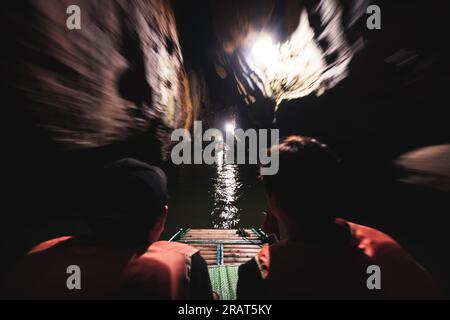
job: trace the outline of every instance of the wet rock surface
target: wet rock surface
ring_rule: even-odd
[[[7,28],[6,36],[7,60],[3,62],[7,71],[8,86],[18,98],[13,100],[14,108],[21,110],[33,125],[43,130],[50,140],[56,144],[58,149],[73,150],[105,146],[148,131],[152,124],[158,123],[157,133],[161,142],[165,143],[164,129],[184,126],[190,112],[185,107],[186,79],[173,12],[167,1],[158,0],[116,1],[58,1],[29,1],[6,5],[4,22]],[[81,10],[81,30],[69,30],[65,24],[69,15],[65,12],[69,5],[78,5]],[[13,119],[18,122],[25,119]]]

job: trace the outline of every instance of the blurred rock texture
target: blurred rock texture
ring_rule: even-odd
[[[1,216],[0,233],[0,244],[7,238],[6,249],[12,244],[11,250],[57,235],[49,231],[32,233],[26,226],[41,225],[84,212],[90,198],[95,196],[96,190],[90,190],[90,177],[108,162],[127,157],[133,157],[159,166],[168,158],[170,147],[170,134],[173,128],[189,127],[198,111],[192,105],[190,88],[179,43],[173,10],[168,0],[21,0],[4,2],[0,15],[0,31],[2,42],[0,53],[2,100],[1,117],[6,122],[2,154],[5,161],[1,171],[6,192],[6,202]],[[67,8],[71,5],[78,5],[81,10],[81,30],[68,30],[66,22],[68,17]],[[62,232],[60,223],[57,231]]]
[[[187,126],[192,122],[192,106],[187,78],[179,45],[174,15],[168,0],[28,0],[3,5],[2,22],[2,36],[4,40],[3,77],[14,107],[13,121],[26,130],[27,123],[38,128],[58,150],[78,150],[106,146],[152,130],[167,154],[170,129]],[[69,16],[66,12],[68,5],[78,5],[81,9],[81,30],[67,30],[66,21]]]

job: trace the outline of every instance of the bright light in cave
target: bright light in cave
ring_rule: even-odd
[[[247,72],[248,82],[258,87],[264,95],[273,98],[277,105],[284,100],[298,99],[313,93],[320,95],[347,77],[349,64],[357,47],[353,48],[347,43],[342,26],[342,10],[334,0],[324,0],[320,7],[323,14],[326,18],[323,22],[327,27],[320,35],[330,43],[325,49],[319,46],[313,30],[309,23],[308,15],[305,9],[301,14],[300,22],[297,28],[286,41],[277,44],[270,33],[265,32],[260,34],[254,41],[249,52],[245,55],[245,59],[251,70]],[[335,56],[333,62],[327,62],[326,57]],[[259,81],[254,81],[255,73]]]
[[[267,67],[276,63],[279,57],[279,45],[274,43],[273,38],[269,35],[265,34],[260,36],[253,46],[252,51],[253,56],[256,61],[254,62],[260,63]]]

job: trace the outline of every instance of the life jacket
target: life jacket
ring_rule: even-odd
[[[290,241],[281,241],[272,245],[265,245],[255,258],[259,270],[264,283],[263,287],[268,299],[384,299],[432,298],[436,297],[436,290],[427,272],[419,265],[389,236],[377,230],[345,221],[340,219],[339,223],[346,223],[350,229],[351,237],[345,245],[328,245]],[[381,290],[368,288],[367,281],[371,274],[367,268],[373,265],[379,266],[381,271]]]
[[[2,295],[6,298],[31,299],[162,299],[189,299],[189,281],[191,258],[198,250],[182,243],[160,241],[152,244],[147,248],[122,248],[82,244],[78,243],[71,237],[63,237],[41,243],[20,260],[14,269],[5,276],[3,283]],[[68,266],[79,266],[81,288],[69,289],[67,282],[72,274]]]

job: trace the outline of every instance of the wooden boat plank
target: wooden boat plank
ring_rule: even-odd
[[[188,244],[198,249],[201,255],[205,260],[208,266],[214,266],[218,264],[217,257],[218,252],[217,252],[219,245],[222,249],[222,259],[223,265],[240,265],[250,260],[261,250],[262,244],[260,235],[252,229],[244,229],[248,235],[247,237],[242,237],[238,232],[238,230],[228,229],[190,229],[177,240],[177,241]]]

